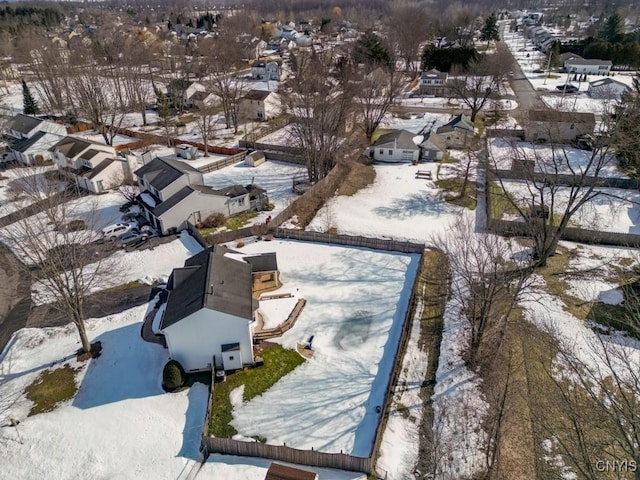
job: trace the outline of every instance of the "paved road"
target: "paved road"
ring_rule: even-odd
[[[511,115],[517,118],[523,118],[530,109],[541,109],[546,108],[540,99],[538,94],[527,79],[524,73],[504,42],[498,42],[497,48],[508,52],[513,59],[513,73],[510,79],[510,84],[517,98],[518,106],[515,110],[511,111]]]

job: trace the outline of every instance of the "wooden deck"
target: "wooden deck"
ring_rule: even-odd
[[[258,313],[256,325],[254,328],[253,335],[254,341],[260,341],[272,338],[280,337],[280,336],[293,327],[303,309],[306,304],[306,299],[300,298],[287,318],[277,327],[269,329],[264,329],[264,321]]]

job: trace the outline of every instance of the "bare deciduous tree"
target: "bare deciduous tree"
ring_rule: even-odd
[[[298,75],[289,82],[290,92],[283,94],[283,102],[296,119],[290,125],[292,143],[300,149],[306,161],[309,180],[313,183],[323,178],[331,171],[337,160],[337,154],[344,141],[343,130],[353,107],[353,85],[349,80],[350,74],[348,66],[339,71],[334,71],[335,57],[328,51],[326,55],[313,55],[300,61]]]
[[[362,127],[367,138],[370,139],[394,101],[396,97],[401,91],[402,81],[401,75],[392,68],[388,70],[383,67],[379,67],[365,75],[360,83],[355,101],[355,110],[362,119]]]
[[[497,100],[500,95],[499,89],[511,68],[512,58],[509,53],[498,49],[496,53],[483,55],[471,63],[467,69],[454,68],[447,86],[448,96],[461,100],[471,111],[471,122],[475,121],[477,115],[489,104],[490,100]]]
[[[200,133],[202,137],[205,149],[204,152],[204,157],[209,156],[208,148],[209,142],[215,138],[215,126],[217,118],[217,107],[210,105],[203,105],[203,107],[198,110],[198,114],[195,119],[197,129]]]
[[[389,37],[398,57],[405,61],[405,71],[416,71],[415,65],[419,55],[419,45],[430,37],[430,24],[428,15],[423,5],[418,5],[402,4],[395,7],[388,19]]]
[[[85,327],[84,302],[89,294],[100,287],[111,275],[115,267],[113,258],[95,254],[96,250],[91,246],[101,226],[100,209],[96,199],[85,198],[81,200],[69,191],[58,192],[58,182],[48,181],[46,176],[40,172],[22,177],[19,182],[26,196],[39,199],[42,213],[18,220],[0,231],[0,238],[11,247],[24,264],[24,273],[32,278],[34,292],[44,301],[51,301],[54,307],[74,324],[78,332],[84,353],[90,351],[90,344]]]
[[[446,237],[442,236],[435,239],[435,244],[448,255],[452,277],[452,300],[469,324],[469,347],[466,360],[472,367],[476,367],[487,360],[491,352],[495,352],[501,343],[504,332],[504,325],[511,312],[522,298],[526,288],[530,285],[532,270],[525,259],[514,251],[511,242],[492,234],[475,232],[475,226],[472,220],[460,216],[450,228]]]
[[[526,233],[534,240],[534,257],[537,266],[544,266],[548,258],[554,254],[559,241],[574,216],[593,199],[602,194],[597,184],[605,169],[614,164],[615,160],[604,140],[594,143],[592,150],[585,153],[584,160],[576,164],[567,145],[554,143],[546,147],[529,148],[527,144],[511,141],[510,156],[513,162],[510,171],[517,171],[519,188],[517,192],[508,189],[510,184],[506,174],[501,173],[500,160],[489,151],[489,179],[497,180],[502,191],[507,193],[501,194],[502,200],[525,221]],[[549,132],[552,139],[557,137],[557,132]]]

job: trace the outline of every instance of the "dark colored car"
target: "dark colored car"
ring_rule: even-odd
[[[539,74],[544,73],[544,70],[542,69],[538,69],[540,68],[533,70],[533,73]]]

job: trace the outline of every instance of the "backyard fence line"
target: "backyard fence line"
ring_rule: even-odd
[[[186,228],[187,230],[201,246],[205,249],[208,247],[207,243],[205,239],[200,232],[191,222],[187,222],[186,224]]]
[[[541,183],[550,183],[554,185],[573,187],[571,186],[581,186],[588,187],[593,186],[605,188],[615,188],[631,190],[636,190],[640,189],[640,183],[639,179],[611,177],[596,177],[567,174],[546,174],[542,172],[527,171],[526,169],[488,169],[487,174],[488,180],[496,180],[499,178],[505,180],[533,181]]]
[[[255,142],[260,138],[264,137],[285,126],[292,122],[292,118],[289,116],[285,116],[281,118],[270,122],[270,124],[265,125],[261,125],[255,129],[245,135],[241,141],[251,142]]]
[[[360,472],[370,474],[373,469],[371,457],[360,457],[342,453],[327,453],[314,450],[303,450],[281,445],[271,445],[258,442],[248,442],[235,440],[227,438],[220,438],[207,436],[203,438],[204,446],[208,453],[215,453],[240,456],[258,457],[287,462],[295,464]]]

